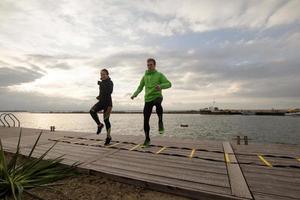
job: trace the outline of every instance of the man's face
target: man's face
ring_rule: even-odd
[[[104,80],[108,79],[108,76],[106,72],[105,71],[101,71],[100,73],[100,77],[102,77],[99,79]]]
[[[148,70],[152,71],[155,70],[156,67],[153,61],[148,61],[147,64]]]

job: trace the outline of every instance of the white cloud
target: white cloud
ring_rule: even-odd
[[[211,102],[214,97],[223,99],[227,101],[243,101],[243,97],[235,96],[244,90],[245,85],[254,80],[262,81],[266,77],[271,79],[269,84],[260,91],[264,91],[275,82],[279,74],[286,77],[300,73],[293,67],[298,65],[296,60],[300,42],[298,30],[300,1],[270,0],[261,1],[257,0],[249,1],[238,0],[226,1],[179,0],[147,1],[105,1],[91,0],[83,1],[69,0],[57,2],[49,1],[28,0],[30,1],[0,1],[0,67],[8,67],[14,69],[18,66],[37,71],[43,75],[29,82],[9,85],[10,93],[24,94],[25,90],[29,94],[35,93],[51,98],[57,96],[68,98],[82,102],[90,102],[98,92],[96,83],[100,69],[104,67],[109,69],[115,85],[114,98],[118,107],[135,107],[135,103],[141,107],[143,103],[142,93],[136,102],[128,101],[130,95],[136,88],[146,68],[145,61],[148,57],[157,57],[159,70],[165,73],[171,80],[174,86],[170,91],[166,91],[165,105],[170,108],[180,102],[187,102],[194,106],[198,106],[197,102]],[[286,72],[279,67],[279,62],[292,72]],[[223,32],[224,29],[237,30],[231,33]],[[183,36],[188,37],[197,36],[186,42]],[[287,87],[285,82],[283,88],[289,88],[294,92],[294,87]],[[289,31],[288,24],[292,27]],[[203,38],[204,42],[198,42]],[[288,96],[288,92],[283,95]]]
[[[287,24],[294,22],[299,19],[300,15],[298,11],[300,7],[300,2],[291,0],[287,1],[283,0],[279,1],[267,0],[263,1],[257,0],[248,1],[244,0],[237,0],[227,1],[213,0],[209,1],[201,0],[189,0],[183,1],[165,0],[163,1],[148,1],[144,4],[138,5],[142,10],[144,12],[152,12],[159,16],[171,18],[172,20],[176,19],[177,23],[186,25],[184,30],[179,26],[179,32],[191,31],[198,32],[202,32],[214,30],[222,28],[261,28]],[[163,31],[168,32],[167,26]],[[159,25],[153,24],[154,27]]]
[[[296,0],[292,0],[294,1],[289,1],[289,3],[287,3],[270,16],[268,23],[268,27],[274,26],[277,25],[286,24],[290,23],[297,22],[299,23],[300,17],[299,11],[300,7],[300,1]]]

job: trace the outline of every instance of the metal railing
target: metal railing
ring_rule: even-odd
[[[0,116],[0,124],[1,122],[0,126],[6,127],[20,127],[20,122],[18,118],[12,113],[1,113]],[[8,117],[11,120],[7,120]],[[16,125],[17,123],[17,126]]]

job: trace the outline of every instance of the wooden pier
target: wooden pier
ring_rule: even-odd
[[[125,183],[134,184],[156,190],[175,194],[197,199],[221,200],[226,199],[256,199],[267,200],[284,199],[291,200],[300,199],[300,145],[266,144],[237,145],[232,142],[172,138],[164,136],[152,138],[150,147],[144,149],[140,146],[143,141],[143,136],[113,135],[113,142],[108,146],[104,146],[105,133],[98,136],[92,133],[87,133],[60,131],[51,132],[43,129],[43,134],[33,155],[39,158],[54,142],[58,142],[46,158],[53,158],[64,155],[63,164],[71,165],[75,162],[81,162],[80,169],[93,173],[97,173]],[[20,128],[6,128],[0,127],[0,135],[5,151],[14,153],[16,149]],[[27,156],[41,130],[36,129],[22,128],[21,153]]]

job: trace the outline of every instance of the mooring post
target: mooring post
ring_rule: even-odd
[[[247,145],[248,145],[248,137],[246,136],[244,136],[244,144]]]
[[[240,145],[240,140],[241,140],[240,136],[237,136],[237,145]]]
[[[55,130],[55,126],[50,126],[50,132],[54,132]]]

